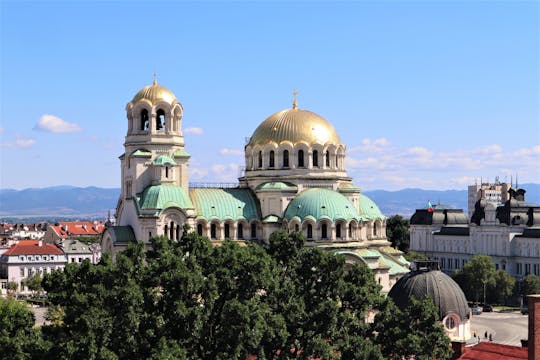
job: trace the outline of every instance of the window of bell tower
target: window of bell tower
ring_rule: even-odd
[[[160,109],[159,109],[156,114],[156,130],[165,130],[165,114],[164,110]]]
[[[149,120],[148,111],[145,109],[144,108],[141,112],[140,121],[141,119],[140,126],[140,130],[145,131],[147,131],[149,127]]]

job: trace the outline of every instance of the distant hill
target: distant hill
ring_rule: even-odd
[[[5,218],[31,217],[35,218],[46,217],[70,217],[91,218],[95,217],[106,218],[108,210],[115,210],[120,190],[117,188],[109,188],[87,187],[83,188],[70,186],[57,186],[45,188],[33,188],[21,190],[5,189],[0,189],[0,217]],[[383,213],[388,216],[398,214],[408,217],[412,215],[416,209],[425,208],[429,200],[433,205],[440,203],[467,210],[467,190],[445,190],[441,191],[417,189],[405,189],[397,191],[374,190],[363,192],[378,205]],[[527,202],[540,204],[540,184],[523,184],[521,187],[527,190],[526,197]]]

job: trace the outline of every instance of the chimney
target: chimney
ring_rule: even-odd
[[[451,343],[452,351],[453,351],[452,358],[450,359],[454,360],[457,359],[461,357],[465,351],[466,342],[454,341],[451,342]]]
[[[536,294],[527,296],[528,304],[528,317],[529,315],[528,324],[528,360],[535,360],[540,358],[540,294]]]

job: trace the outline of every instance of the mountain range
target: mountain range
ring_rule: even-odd
[[[22,190],[6,189],[0,189],[0,218],[51,218],[55,217],[80,218],[106,218],[109,211],[114,213],[120,192],[120,188],[77,187],[71,186],[57,186],[42,188],[30,188]],[[416,209],[425,208],[429,200],[433,205],[443,204],[462,209],[467,212],[468,195],[467,190],[428,190],[410,188],[397,191],[373,190],[363,192],[376,203],[384,214],[388,216],[399,214],[405,217],[410,217]],[[519,186],[527,190],[526,199],[528,203],[540,204],[540,184],[529,183]]]

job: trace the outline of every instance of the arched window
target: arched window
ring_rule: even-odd
[[[313,237],[313,229],[311,224],[308,224],[307,227],[307,239],[312,239]]]
[[[274,151],[270,151],[269,156],[269,167],[272,168],[273,168],[275,164],[275,160],[274,157],[275,159]]]
[[[321,226],[321,238],[326,239],[328,238],[327,224],[325,223],[324,222]]]
[[[254,222],[252,225],[251,223],[251,237],[252,239],[256,239],[257,237],[257,226]]]
[[[238,224],[237,233],[237,237],[238,239],[242,239],[244,238],[243,233],[243,226],[242,224]]]
[[[329,151],[326,151],[325,158],[326,163],[326,167],[330,167],[330,155]]]
[[[283,153],[283,166],[284,168],[288,168],[289,166],[289,152],[288,150],[284,150]]]
[[[349,238],[352,238],[353,228],[352,223],[349,224],[348,232],[349,232],[348,234]]]
[[[299,230],[299,224],[296,224],[295,227],[295,231],[298,232]]]
[[[337,223],[339,224],[336,224],[336,238],[340,238],[342,237],[341,230],[341,223]]]
[[[165,225],[164,228],[164,236],[168,237],[166,236],[168,236],[168,231],[169,233],[168,229],[168,225]]]
[[[159,109],[156,114],[156,130],[164,130],[165,128],[165,114],[164,110],[160,109]]]
[[[313,150],[312,157],[313,161],[312,162],[314,167],[318,167],[318,152],[317,150]]]
[[[169,176],[169,168],[167,165],[165,168],[165,177],[168,178]]]
[[[298,153],[298,167],[302,167],[306,166],[304,164],[304,152],[303,150],[299,150]]]
[[[211,239],[215,239],[217,238],[216,235],[216,224],[211,224]]]
[[[170,224],[170,230],[169,228],[170,234],[169,239],[171,240],[175,240],[174,237],[175,232],[174,229],[175,231],[175,226],[174,222],[171,221]]]
[[[176,239],[177,241],[180,240],[181,236],[181,228],[179,224],[177,224],[176,227]]]
[[[202,236],[203,234],[203,225],[199,223],[198,225],[197,223],[197,232],[199,236]]]
[[[259,151],[258,156],[258,168],[262,168],[263,164],[262,151]]]
[[[378,224],[374,223],[373,228],[373,236],[377,236],[377,225]]]
[[[145,109],[144,108],[141,112],[141,117],[140,130],[147,131],[149,127],[149,122],[148,111]]]
[[[230,224],[226,223],[224,226],[224,236],[226,239],[230,238]]]

